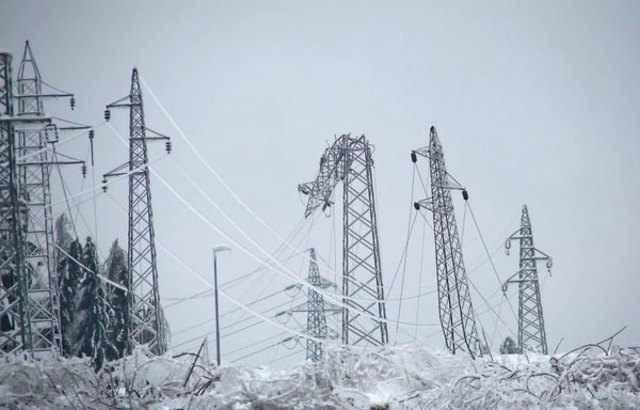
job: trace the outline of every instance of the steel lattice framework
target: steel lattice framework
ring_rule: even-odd
[[[451,194],[452,189],[458,189],[462,190],[465,201],[468,197],[466,192],[448,173],[446,169],[443,150],[435,128],[431,126],[429,146],[412,151],[412,161],[417,162],[416,154],[429,158],[431,189],[431,197],[415,203],[416,210],[423,208],[431,211],[433,218],[439,314],[447,349],[453,354],[462,351],[468,352],[472,358],[481,355],[480,343],[478,338],[475,317],[469,290]]]
[[[307,313],[307,325],[306,334],[316,339],[320,339],[324,340],[331,337],[326,318],[327,314],[337,314],[342,312],[341,308],[325,302],[323,296],[314,289],[309,287],[307,297],[307,302],[293,307],[286,311],[278,314],[277,316],[286,314],[290,315],[294,313]],[[336,285],[321,276],[317,262],[316,250],[312,247],[309,251],[309,270],[307,280],[313,287],[321,289],[327,289]],[[312,339],[306,339],[306,359],[317,362],[323,357],[323,343]],[[300,285],[293,285],[293,287],[300,287]],[[335,330],[331,332],[335,334]]]
[[[158,286],[158,276],[150,183],[148,164],[147,141],[160,139],[168,141],[168,137],[156,133],[145,126],[142,95],[137,68],[132,71],[130,94],[107,106],[106,119],[110,118],[110,108],[127,107],[130,113],[129,132],[129,161],[104,176],[104,183],[108,177],[129,174],[128,241],[129,299],[131,316],[129,336],[129,350],[138,345],[147,345],[154,354],[163,354],[166,350],[164,320],[162,316]],[[156,136],[147,136],[148,131]]]
[[[33,280],[28,289],[29,305],[29,317],[32,329],[32,351],[42,351],[59,350],[61,346],[60,305],[58,287],[58,279],[54,259],[53,219],[51,207],[50,174],[53,163],[47,148],[48,140],[49,135],[57,136],[55,125],[44,129],[34,128],[17,131],[18,164],[20,196],[27,205],[27,213],[24,236],[24,257],[25,267]],[[25,116],[44,117],[42,84],[40,72],[27,41],[17,76],[17,116]]]
[[[21,350],[28,350],[35,354],[59,352],[61,347],[60,310],[57,273],[55,267],[53,228],[49,179],[52,165],[85,163],[77,160],[60,161],[50,157],[48,145],[58,141],[58,129],[44,113],[43,100],[47,98],[71,97],[71,108],[76,104],[73,95],[56,89],[49,93],[43,93],[40,73],[27,40],[19,69],[16,83],[17,93],[13,92],[11,77],[11,54],[3,53],[0,86],[2,97],[2,112],[0,119],[2,130],[2,163],[1,168],[2,202],[0,214],[2,237],[2,283],[0,293],[0,353]],[[85,129],[89,127],[80,126],[69,129]],[[17,101],[17,111],[11,101]]]
[[[17,166],[16,157],[17,151],[13,121],[14,109],[13,104],[12,57],[11,53],[0,53],[0,355],[31,348],[31,327],[29,322],[27,288],[28,290],[28,279],[25,269],[23,249],[22,228],[25,212],[25,205],[19,198]]]
[[[343,181],[343,237],[342,284],[343,304],[349,307],[342,310],[342,324],[341,339],[344,344],[361,345],[383,345],[388,343],[388,336],[381,266],[374,193],[373,164],[370,145],[364,135],[356,138],[347,134],[338,138],[331,147],[326,149],[320,161],[320,169],[315,181],[298,186],[299,191],[309,196],[305,216],[309,216],[318,208],[327,209],[331,204],[331,196],[338,182]],[[371,316],[380,318],[381,320],[372,319]]]
[[[547,354],[547,344],[537,268],[537,260],[545,260],[547,269],[551,269],[552,263],[550,256],[540,251],[534,247],[531,224],[527,206],[523,205],[521,220],[521,227],[508,238],[505,245],[508,252],[512,240],[519,240],[520,245],[519,262],[519,270],[503,284],[503,291],[506,291],[509,283],[518,283],[518,349],[521,354],[525,348]]]

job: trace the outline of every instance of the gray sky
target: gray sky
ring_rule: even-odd
[[[438,127],[449,171],[468,187],[472,205],[503,280],[517,270],[517,246],[508,258],[500,248],[507,235],[518,228],[521,204],[529,205],[536,246],[555,257],[551,279],[541,268],[544,310],[550,349],[564,336],[563,349],[599,340],[625,325],[630,327],[616,340],[621,344],[637,344],[640,337],[639,297],[640,186],[637,182],[640,120],[640,3],[631,1],[443,2],[283,2],[190,2],[186,5],[168,1],[106,2],[0,0],[0,48],[11,50],[19,61],[25,39],[29,39],[45,81],[76,93],[78,106],[75,112],[66,112],[65,102],[50,103],[47,110],[78,122],[100,124],[104,105],[128,93],[131,67],[135,66],[206,160],[260,216],[282,235],[288,235],[302,217],[304,207],[296,190],[297,183],[313,180],[323,148],[338,133],[366,134],[375,148],[378,209],[385,283],[390,285],[405,242],[410,202],[425,196],[418,190],[411,196],[412,167],[409,151],[426,144],[430,125]],[[177,164],[182,164],[217,203],[271,252],[279,241],[237,204],[196,158],[146,92],[147,126],[173,136],[174,153],[152,165],[195,207],[239,241],[243,239],[189,184]],[[197,218],[154,178],[152,184],[157,238],[204,275],[211,276],[211,246],[226,241]],[[433,234],[427,229],[422,247],[422,223],[417,224],[410,243],[404,295],[416,295],[421,271],[423,292],[434,289]],[[210,296],[166,307],[175,345],[213,330],[212,322],[181,332],[214,316]],[[164,305],[207,288],[159,249],[160,289]],[[474,229],[467,218],[463,251],[471,279],[486,298],[493,294],[498,285]],[[115,237],[126,245],[126,220],[107,195],[97,196],[99,245],[104,254]],[[315,245],[322,256],[335,263],[331,224],[340,225],[339,213],[329,218],[319,217],[307,236],[308,223],[294,242],[301,248]],[[126,149],[107,126],[98,129],[96,179],[126,160]],[[246,303],[292,283],[274,273],[263,272],[227,291]],[[436,323],[435,296],[403,302],[401,321]],[[228,337],[222,344],[227,352],[281,333],[270,325],[261,325]],[[221,282],[227,281],[257,266],[238,249],[220,259]],[[509,332],[489,311],[479,319],[496,346]],[[77,221],[80,236],[95,235],[91,194],[79,208],[88,222]],[[417,337],[437,349],[444,344],[438,327],[419,327]],[[65,178],[72,193],[90,186],[90,178],[83,185],[77,169],[65,169]],[[246,363],[265,363],[289,352],[283,347],[250,357]],[[497,295],[489,303],[514,330],[513,315]],[[88,144],[79,138],[59,150],[86,158]],[[126,182],[110,187],[110,195],[126,206]],[[282,294],[253,307],[262,312],[289,299]],[[391,326],[392,341],[412,340],[415,328],[406,328],[398,336]],[[126,136],[126,113],[113,113],[114,125]],[[307,276],[302,259],[294,257],[286,265]],[[476,292],[472,295],[478,312],[488,310]],[[389,303],[389,318],[396,321],[398,303]],[[151,158],[162,157],[163,146],[150,147]],[[458,222],[463,224],[463,203],[456,198]],[[391,291],[391,298],[400,296],[399,278]],[[228,315],[223,326],[243,316]],[[427,163],[418,164],[425,179]],[[252,351],[249,347],[228,360]],[[192,349],[200,340],[182,346]],[[58,189],[53,201],[63,199]],[[333,280],[336,274],[321,268]]]

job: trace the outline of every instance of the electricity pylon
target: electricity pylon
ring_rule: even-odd
[[[19,196],[26,206],[23,230],[23,254],[26,274],[30,276],[28,289],[29,305],[28,313],[31,326],[31,350],[35,353],[61,349],[61,341],[59,284],[54,254],[53,216],[51,206],[50,177],[53,165],[81,164],[86,171],[84,162],[67,157],[68,160],[61,161],[50,152],[49,144],[52,148],[58,140],[58,127],[46,120],[43,105],[44,99],[70,97],[71,109],[76,105],[73,95],[54,89],[43,93],[43,80],[27,40],[17,75],[17,92],[16,96],[18,117],[34,117],[43,119],[39,127],[22,127],[25,129],[15,131],[17,139]],[[81,126],[72,129],[86,129]]]
[[[16,94],[13,89],[12,74],[12,54],[0,52],[0,126],[1,130],[0,163],[0,354],[24,350],[37,354],[58,352],[61,344],[59,317],[58,283],[53,260],[53,236],[49,179],[50,165],[65,163],[84,164],[83,161],[53,161],[47,155],[47,144],[57,142],[58,129],[44,113],[42,103],[45,98],[71,97],[72,109],[75,102],[72,94],[64,93],[56,89],[50,93],[43,93],[40,74],[27,41],[18,73]],[[14,106],[13,100],[17,101],[17,113]]]
[[[326,340],[329,336],[329,329],[327,325],[326,315],[341,313],[343,309],[325,302],[323,296],[311,287],[308,289],[307,302],[291,308],[286,311],[278,313],[276,316],[286,315],[290,316],[294,313],[307,313],[307,323],[306,334],[316,339]],[[318,268],[316,252],[314,248],[309,248],[309,258],[310,262],[307,280],[313,287],[321,289],[327,289],[336,285],[321,276]],[[306,339],[306,359],[315,362],[319,362],[323,355],[323,343],[312,339]],[[301,285],[292,285],[290,288],[294,287],[299,288]]]
[[[29,285],[24,263],[22,232],[24,216],[26,211],[24,202],[20,200],[19,195],[16,157],[17,153],[14,124],[12,120],[14,116],[12,71],[12,57],[10,53],[0,52],[0,355],[31,348],[31,327],[29,322],[27,289]]]
[[[524,347],[547,355],[547,344],[537,268],[537,260],[546,261],[546,266],[549,271],[552,266],[552,258],[534,247],[531,224],[527,206],[523,205],[521,220],[521,227],[506,240],[505,247],[508,255],[512,240],[519,240],[520,248],[519,270],[504,283],[502,287],[504,293],[507,289],[509,283],[518,283],[518,351],[522,354]]]
[[[105,119],[110,121],[110,108],[129,107],[129,161],[103,176],[103,183],[107,183],[107,178],[122,175],[129,175],[128,238],[128,257],[129,279],[128,292],[131,316],[129,333],[128,350],[131,351],[136,345],[147,345],[154,354],[162,354],[166,351],[167,345],[164,320],[160,305],[158,285],[158,276],[150,183],[148,164],[147,141],[156,140],[165,140],[167,152],[171,149],[169,138],[146,127],[144,117],[142,91],[139,82],[138,70],[134,68],[132,72],[130,94],[106,106]],[[147,136],[148,131],[154,136]]]
[[[459,351],[467,351],[472,358],[481,355],[480,343],[477,333],[476,323],[462,253],[451,195],[451,190],[462,190],[464,200],[469,199],[466,190],[449,175],[446,169],[443,150],[435,128],[431,126],[429,146],[412,151],[412,162],[417,162],[417,155],[423,156],[429,159],[431,188],[431,197],[414,203],[416,210],[423,208],[431,211],[433,218],[439,314],[447,348],[453,355]]]
[[[349,307],[342,309],[342,322],[341,339],[344,344],[377,346],[387,344],[388,338],[380,255],[374,192],[371,148],[365,136],[356,137],[346,134],[335,140],[334,144],[326,149],[320,161],[320,168],[315,181],[299,185],[298,190],[309,197],[304,217],[308,217],[318,208],[325,210],[332,205],[331,196],[338,182],[343,181],[343,243],[342,284],[343,304]],[[381,320],[372,319],[371,316],[380,318]]]

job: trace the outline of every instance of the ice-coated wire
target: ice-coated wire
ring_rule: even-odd
[[[262,218],[238,195],[203,157],[199,150],[197,150],[192,142],[183,131],[164,106],[142,76],[139,77],[141,81],[161,111],[173,126],[196,156],[205,166],[214,177],[232,196],[245,210],[266,228],[283,243],[305,258],[309,259],[305,252],[298,249],[290,243],[284,238]],[[333,271],[332,266],[324,265],[325,268]]]

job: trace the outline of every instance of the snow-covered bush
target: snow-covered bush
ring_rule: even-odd
[[[191,354],[173,358],[167,355],[156,357],[141,349],[120,360],[106,363],[98,373],[94,372],[88,359],[64,359],[34,360],[18,356],[6,357],[0,366],[0,408],[78,408],[101,409],[115,408],[196,409],[435,409],[456,408],[483,409],[540,408],[640,408],[640,348],[614,348],[609,351],[597,345],[558,356],[526,355],[508,355],[471,360],[463,355],[452,356],[444,352],[432,352],[419,344],[367,350],[356,348],[329,348],[319,363],[306,362],[286,371],[262,367],[250,368],[228,364],[219,368]]]

